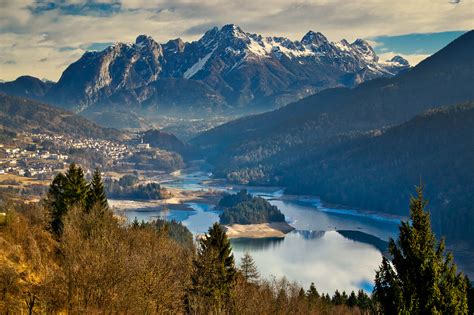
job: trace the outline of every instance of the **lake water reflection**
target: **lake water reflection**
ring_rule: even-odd
[[[373,246],[348,239],[335,231],[307,233],[307,231],[293,231],[286,236],[284,240],[233,240],[232,244],[235,257],[238,261],[247,251],[251,254],[259,268],[261,275],[268,278],[273,275],[279,277],[285,276],[307,287],[314,282],[319,291],[332,293],[336,289],[348,291],[362,289],[371,291],[375,272],[381,260],[381,253]]]
[[[314,281],[319,291],[332,294],[336,289],[348,291],[362,289],[371,292],[376,269],[381,262],[382,254],[387,240],[398,232],[399,219],[381,217],[370,214],[362,214],[356,211],[345,209],[324,207],[317,198],[294,198],[290,200],[284,196],[281,188],[248,187],[249,192],[266,198],[283,212],[290,224],[297,229],[282,239],[245,239],[231,240],[237,264],[247,251],[253,257],[262,275],[267,278],[272,276],[283,277],[307,287]],[[194,234],[205,233],[211,225],[219,220],[219,211],[214,210],[214,206],[207,204],[189,203],[191,210],[170,209],[164,213],[161,209],[131,210],[124,212],[132,221],[135,216],[140,220],[148,220],[158,217],[180,221]],[[243,187],[230,185],[210,186],[202,182],[209,178],[209,174],[204,171],[180,175],[176,180],[165,183],[164,186],[181,188],[189,190],[216,189],[227,191],[236,191]]]

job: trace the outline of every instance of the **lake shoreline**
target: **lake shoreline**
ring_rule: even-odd
[[[179,210],[190,211],[194,209],[188,203],[194,203],[217,204],[223,194],[218,191],[189,191],[177,188],[166,188],[171,194],[170,198],[155,200],[142,200],[120,199],[109,199],[109,206],[116,211],[128,211],[126,210],[149,212],[156,211],[157,208]]]
[[[248,238],[256,239],[259,238],[284,238],[287,234],[296,229],[285,222],[270,222],[272,223],[251,224],[245,225],[237,224],[227,225],[225,226],[227,237],[231,239]]]

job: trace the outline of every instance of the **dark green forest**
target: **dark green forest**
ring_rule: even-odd
[[[105,188],[107,196],[112,199],[126,199],[149,200],[155,200],[162,199],[168,195],[165,189],[161,187],[158,183],[154,183],[138,184],[138,178],[132,175],[125,175],[119,180],[109,179],[105,180]]]
[[[260,197],[252,197],[246,190],[242,190],[235,194],[229,194],[224,196],[219,202],[218,207],[224,211],[220,215],[220,224],[254,224],[276,222],[285,222],[285,217],[277,207],[272,205],[266,200]]]

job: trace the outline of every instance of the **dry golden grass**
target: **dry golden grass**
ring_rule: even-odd
[[[0,174],[0,187],[4,187],[13,186],[12,184],[2,184],[2,182],[7,181],[15,181],[22,187],[34,185],[47,186],[50,184],[50,180],[40,180],[17,175],[13,174]]]

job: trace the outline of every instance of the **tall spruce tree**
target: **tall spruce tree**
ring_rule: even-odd
[[[468,276],[466,276],[467,289],[467,293],[469,314],[474,314],[474,289],[473,284],[470,280]]]
[[[245,279],[250,282],[255,282],[259,280],[260,275],[253,259],[247,251],[241,259],[240,266],[240,271]]]
[[[86,199],[88,191],[88,185],[84,177],[83,169],[72,162],[65,175],[61,173],[55,176],[50,186],[47,198],[46,200],[50,210],[51,222],[51,229],[54,234],[59,237],[61,235],[63,226],[63,219],[70,207],[76,205],[81,207],[85,206]]]
[[[445,254],[445,244],[443,239],[438,243],[431,227],[429,213],[425,210],[427,203],[423,196],[423,187],[419,186],[417,190],[417,196],[410,199],[410,220],[401,223],[399,237],[396,242],[391,238],[389,245],[389,251],[393,258],[392,264],[384,257],[382,264],[376,275],[374,292],[374,296],[384,314],[467,314],[467,308],[466,281],[464,276],[456,272],[456,266],[453,262],[453,256],[449,253]]]
[[[65,175],[61,173],[55,176],[49,188],[46,201],[49,208],[51,220],[50,225],[51,230],[56,236],[60,236],[62,232],[63,228],[63,218],[67,211],[67,205],[65,201],[65,190],[67,179]]]
[[[306,294],[308,297],[310,299],[315,301],[320,298],[319,292],[317,290],[314,283],[312,282]]]
[[[308,304],[311,309],[315,307],[319,301],[320,297],[320,295],[316,288],[314,283],[312,282],[309,288],[306,293],[306,297],[308,302]]]
[[[84,174],[82,168],[74,163],[72,163],[68,169],[65,175],[67,179],[65,189],[65,201],[68,207],[76,205],[84,208],[88,190],[88,185],[85,179]]]
[[[97,168],[94,172],[92,179],[89,185],[85,202],[85,209],[88,213],[93,207],[98,207],[100,212],[105,212],[108,208],[108,204],[104,186],[102,179],[100,170]]]
[[[227,237],[224,230],[217,222],[210,228],[208,234],[205,234],[199,241],[198,254],[194,262],[194,270],[191,278],[192,284],[188,294],[186,303],[190,312],[195,313],[221,314],[231,312],[233,302],[232,295],[232,291],[235,285],[236,271],[230,242]]]

